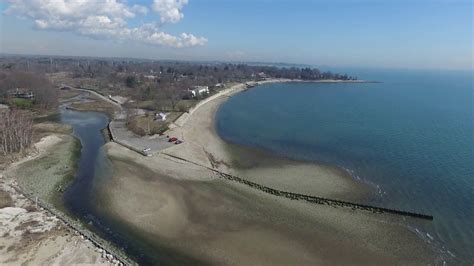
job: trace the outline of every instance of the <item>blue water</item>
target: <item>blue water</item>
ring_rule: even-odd
[[[351,74],[363,79],[380,81],[382,83],[348,84],[295,83],[262,85],[233,96],[219,108],[216,119],[216,128],[222,138],[233,143],[262,148],[287,157],[336,165],[348,169],[354,176],[379,185],[383,193],[377,200],[377,205],[434,215],[434,222],[422,224],[416,221],[409,221],[411,227],[417,228],[426,239],[439,247],[443,247],[448,257],[451,252],[455,256],[454,261],[470,264],[474,262],[474,162],[473,76],[473,72],[437,71],[368,70],[352,70]]]

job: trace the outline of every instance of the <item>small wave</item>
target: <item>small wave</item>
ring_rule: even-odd
[[[437,252],[438,256],[436,259],[438,262],[442,262],[443,265],[452,264],[457,258],[454,253],[449,250],[442,242],[441,240],[437,239],[427,232],[425,232],[421,229],[412,224],[407,223],[405,225],[409,230],[413,232],[421,239],[431,246]]]
[[[428,233],[426,233],[426,235],[429,239],[433,241],[434,239],[435,238]]]
[[[386,194],[386,193],[381,186],[375,183],[356,174],[354,170],[339,165],[338,167],[342,169],[347,173],[354,179],[358,181],[362,182],[375,189],[375,199],[377,200],[381,200]]]

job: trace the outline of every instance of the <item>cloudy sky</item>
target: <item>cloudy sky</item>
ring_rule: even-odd
[[[256,0],[0,0],[0,53],[129,57],[160,59],[253,61],[281,62],[311,64],[322,66],[348,66],[471,69],[473,57],[472,50],[472,1],[455,0]]]

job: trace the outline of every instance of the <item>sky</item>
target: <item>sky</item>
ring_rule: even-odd
[[[473,4],[469,0],[288,0],[0,0],[0,53],[144,58],[173,60],[279,62],[320,66],[334,66],[433,69],[472,69]]]

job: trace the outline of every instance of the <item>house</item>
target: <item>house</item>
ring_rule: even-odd
[[[266,79],[267,77],[267,75],[263,72],[259,72],[257,75],[258,78],[262,80],[262,79]]]
[[[193,95],[191,96],[196,97],[205,94],[209,94],[209,87],[207,86],[194,86],[188,91]]]
[[[155,114],[155,120],[159,120],[164,121],[166,120],[167,114],[166,114],[162,112]]]
[[[13,90],[8,93],[13,97],[19,98],[30,99],[34,98],[34,96],[33,92],[23,88],[16,88],[16,90]]]

